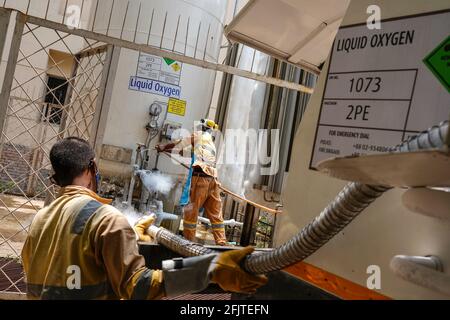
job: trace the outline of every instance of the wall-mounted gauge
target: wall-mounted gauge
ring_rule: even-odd
[[[158,117],[161,113],[162,109],[162,106],[158,103],[154,102],[150,105],[149,110],[149,112],[150,116],[154,117]]]

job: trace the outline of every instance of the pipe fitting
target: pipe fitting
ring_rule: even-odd
[[[450,296],[450,276],[442,272],[443,268],[440,259],[435,256],[417,256],[395,255],[390,262],[390,267],[394,274],[407,281],[443,294]]]

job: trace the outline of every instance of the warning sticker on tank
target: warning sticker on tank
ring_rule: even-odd
[[[424,59],[424,62],[435,75],[444,86],[450,94],[450,35]]]
[[[172,98],[170,98],[168,102],[168,112],[179,116],[184,116],[186,111],[186,101]]]
[[[164,58],[157,56],[145,53],[140,52],[139,55],[137,68],[136,75],[138,77],[160,81],[174,85],[179,85],[181,76],[182,67],[182,63],[168,58]]]
[[[369,30],[365,24],[340,27],[332,49],[316,132],[310,166],[313,170],[320,161],[335,157],[380,153],[385,152],[409,137],[448,118],[450,113],[450,98],[448,87],[441,85],[446,82],[449,74],[448,30],[450,30],[450,10],[407,17],[402,17],[381,22],[381,29]],[[430,68],[437,69],[430,73]]]

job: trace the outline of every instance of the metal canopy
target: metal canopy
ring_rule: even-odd
[[[225,34],[229,40],[241,43],[254,48],[275,57],[286,61],[318,74],[331,49],[333,42],[346,11],[351,0],[251,0],[246,5],[225,29]]]

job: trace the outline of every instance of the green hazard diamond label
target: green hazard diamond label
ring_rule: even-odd
[[[166,64],[170,66],[171,64],[175,62],[175,60],[168,58],[163,58],[166,63]]]
[[[423,61],[431,71],[450,93],[450,35],[434,49]]]

